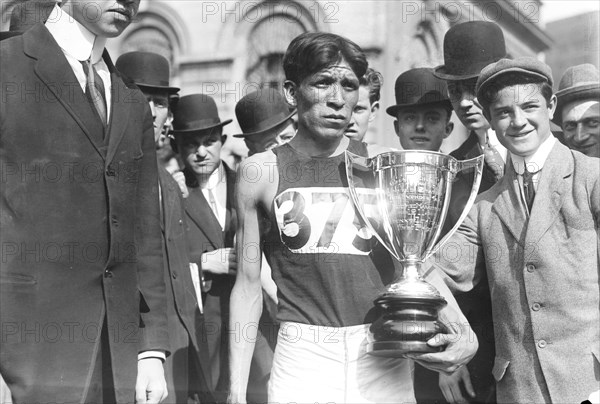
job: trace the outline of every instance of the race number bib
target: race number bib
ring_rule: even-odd
[[[275,198],[274,209],[281,240],[293,253],[314,253],[368,255],[371,251],[374,238],[356,212],[346,189],[342,187],[324,187],[322,188],[291,188],[284,191]],[[376,203],[376,196],[372,190],[364,189],[356,189],[366,215],[371,216]]]

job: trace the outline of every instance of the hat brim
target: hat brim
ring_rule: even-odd
[[[135,82],[137,83],[135,83],[138,87],[143,88],[154,89],[161,90],[165,90],[169,92],[170,93],[176,93],[180,91],[180,88],[177,87],[163,86],[152,85],[148,84]]]
[[[263,134],[268,131],[272,130],[280,126],[293,117],[297,112],[295,109],[294,111],[284,118],[283,119],[267,128],[263,129],[259,131],[243,133],[235,134],[234,133],[233,137],[240,138],[251,136],[259,135]]]
[[[594,83],[585,85],[571,87],[556,92],[555,95],[557,96],[558,102],[552,121],[559,126],[562,126],[562,111],[565,105],[571,102],[583,99],[594,99],[600,101],[600,83]]]
[[[547,76],[543,75],[543,74],[519,67],[512,67],[502,70],[498,71],[487,78],[484,82],[480,84],[476,90],[476,95],[480,100],[483,93],[493,84],[496,79],[509,73],[521,73],[525,75],[538,78],[545,82],[547,82],[551,85],[553,84],[549,81]]]
[[[478,77],[480,73],[463,74],[461,75],[451,74],[447,72],[445,65],[441,65],[433,68],[433,75],[438,78],[444,80],[458,81],[463,80],[473,79]]]
[[[409,107],[415,107],[439,104],[440,106],[444,106],[452,110],[452,103],[448,100],[439,100],[437,101],[433,101],[420,103],[404,104],[399,104],[391,106],[386,109],[386,113],[391,116],[395,118],[398,110]]]
[[[210,126],[194,128],[182,130],[177,130],[173,129],[170,133],[174,135],[180,135],[191,134],[216,128],[225,126],[233,121],[232,119],[228,119],[226,120],[221,122]]]

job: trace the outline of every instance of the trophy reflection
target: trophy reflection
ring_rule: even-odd
[[[426,341],[438,333],[445,332],[445,327],[438,319],[438,313],[447,303],[436,288],[421,278],[421,266],[457,229],[466,216],[476,197],[483,169],[483,156],[461,162],[450,156],[435,152],[410,150],[384,153],[372,158],[365,158],[346,151],[346,169],[350,195],[356,210],[368,229],[402,265],[401,274],[396,274],[394,282],[373,303],[382,309],[382,314],[370,327],[367,352],[376,356],[399,357],[408,352],[434,352],[443,349],[428,346]],[[458,221],[443,239],[437,244],[449,205],[452,187],[457,173],[466,169],[474,169],[474,182],[468,201]],[[361,183],[371,183],[366,187],[374,189],[377,205],[366,212],[357,193],[357,186]]]

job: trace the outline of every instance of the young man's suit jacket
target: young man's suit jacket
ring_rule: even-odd
[[[105,135],[103,125],[93,111],[63,53],[44,25],[38,24],[22,35],[1,42],[0,155],[2,171],[2,193],[0,201],[1,237],[3,247],[0,276],[0,319],[7,335],[0,340],[0,372],[10,388],[16,402],[79,402],[85,397],[100,341],[100,329],[106,319],[116,400],[120,402],[133,402],[138,352],[148,350],[168,350],[157,172],[152,120],[147,102],[139,89],[125,85],[105,52],[104,59],[111,72],[112,98],[110,123]]]
[[[165,364],[165,374],[170,393],[165,402],[170,403],[187,402],[188,387],[191,394],[198,393],[202,399],[201,402],[212,401],[211,390],[206,379],[210,374],[208,351],[206,337],[202,334],[205,330],[204,317],[200,311],[189,268],[190,260],[186,232],[187,220],[180,188],[172,175],[159,165],[159,182],[161,187],[163,248],[165,263],[164,275],[167,288],[167,312],[171,353]]]
[[[599,360],[600,323],[599,272],[600,160],[587,157],[556,142],[543,168],[530,218],[521,200],[519,181],[510,162],[503,178],[487,192],[481,195],[459,230],[431,261],[448,275],[448,284],[453,291],[471,290],[486,269],[491,293],[496,346],[496,356],[493,373],[497,383],[497,398],[500,403],[544,402],[565,403],[582,401],[599,388],[600,367]]]
[[[189,193],[184,203],[187,216],[188,236],[191,261],[197,263],[201,271],[203,253],[234,246],[234,239],[237,223],[234,207],[234,192],[236,177],[233,171],[224,164],[227,181],[227,193],[225,230],[222,229],[209,204],[193,176],[185,171]],[[208,342],[210,374],[207,378],[211,386],[216,392],[218,398],[227,393],[228,385],[228,334],[223,328],[228,327],[229,311],[229,301],[231,290],[235,281],[235,276],[227,275],[215,275],[203,273],[209,289],[204,294],[204,307],[205,329],[202,335]]]

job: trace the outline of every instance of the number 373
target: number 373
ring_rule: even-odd
[[[367,255],[371,251],[373,236],[355,211],[354,206],[344,188],[300,188],[298,189],[288,189],[276,197],[274,207],[280,234],[281,240],[290,250],[296,253],[330,253]],[[362,207],[368,216],[376,202],[376,195],[364,191],[359,193]]]

